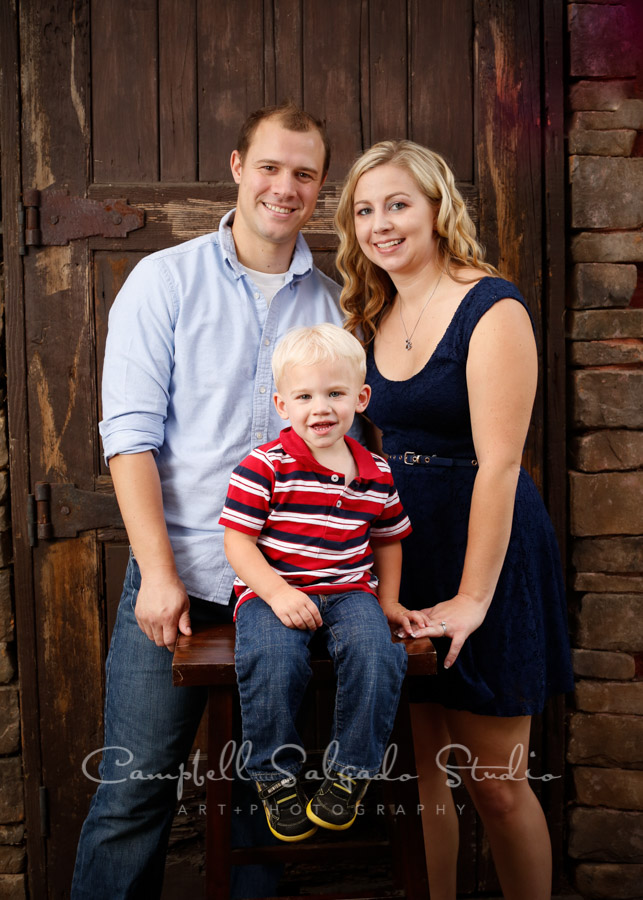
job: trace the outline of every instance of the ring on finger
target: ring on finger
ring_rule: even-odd
[[[443,630],[443,636],[446,636],[447,634],[447,625],[445,621],[442,621],[440,624]]]

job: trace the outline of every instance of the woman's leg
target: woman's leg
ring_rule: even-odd
[[[460,767],[476,766],[474,771],[461,770],[462,777],[485,827],[505,900],[548,900],[551,896],[551,844],[544,814],[525,774],[528,767],[529,737],[531,718],[527,716],[506,718],[482,716],[462,711],[445,710],[447,726],[453,742],[467,747],[469,752],[456,751]],[[505,780],[498,779],[504,774]]]
[[[451,742],[445,719],[445,710],[440,705],[425,703],[411,703],[410,706],[420,803],[422,807],[422,824],[431,900],[455,900],[458,849],[459,843],[459,826],[451,789],[447,784],[447,774],[436,765],[436,755]]]

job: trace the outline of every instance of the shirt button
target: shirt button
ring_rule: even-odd
[[[271,342],[269,341],[271,340],[266,338],[264,341],[264,345],[267,346],[269,346]]]
[[[254,298],[257,299],[261,298],[260,297],[260,294],[257,292],[254,293]]]
[[[336,504],[336,507],[341,507],[342,505],[342,504],[341,500],[338,500]]]
[[[259,431],[260,432],[256,432],[256,438],[259,439],[263,439],[263,433]]]
[[[266,388],[263,384],[261,387],[260,385],[259,391],[261,394],[265,394],[266,390]]]
[[[336,482],[339,480],[339,476],[336,474],[332,474],[331,479],[332,482]]]

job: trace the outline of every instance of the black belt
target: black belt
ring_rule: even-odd
[[[390,461],[403,462],[407,465],[430,465],[444,467],[463,466],[470,467],[475,467],[479,464],[476,459],[448,458],[439,457],[435,455],[429,455],[417,454],[413,451],[408,451],[402,454],[390,454],[386,457]]]

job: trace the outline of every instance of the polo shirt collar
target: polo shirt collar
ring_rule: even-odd
[[[315,459],[305,442],[290,426],[282,430],[280,434],[280,441],[285,450],[296,459],[302,461],[308,469],[323,474],[333,474],[333,470],[327,468]],[[358,442],[346,434],[345,439],[353,455],[357,468],[357,478],[366,481],[385,481],[385,475],[378,467],[371,453]]]
[[[234,208],[224,215],[219,224],[218,234],[224,257],[238,279],[246,274],[238,259],[231,228],[235,212]],[[311,274],[313,267],[313,259],[312,254],[303,236],[300,232],[297,237],[294,251],[290,266],[288,270],[286,282],[300,280]]]

